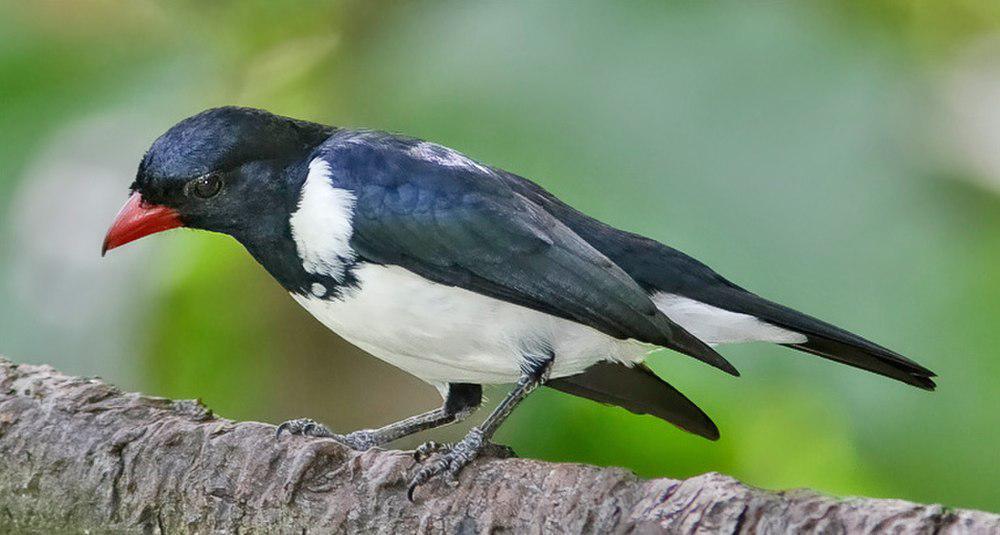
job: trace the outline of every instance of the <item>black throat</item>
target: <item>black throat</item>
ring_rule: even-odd
[[[269,240],[254,240],[248,241],[240,240],[251,255],[290,293],[327,299],[336,299],[342,297],[345,290],[357,286],[358,281],[354,274],[355,262],[346,266],[341,281],[326,275],[307,272],[304,268],[293,239],[289,231],[287,236],[277,236]]]
[[[302,186],[308,172],[308,162],[304,160],[285,169],[283,179],[288,181],[287,197],[284,199],[285,209],[260,215],[251,232],[233,232],[232,234],[265,269],[289,292],[300,295],[328,299],[340,298],[345,290],[357,286],[358,282],[354,272],[357,262],[353,261],[344,266],[344,274],[340,280],[324,274],[310,273],[305,269],[292,234],[290,223],[290,216],[297,208]]]

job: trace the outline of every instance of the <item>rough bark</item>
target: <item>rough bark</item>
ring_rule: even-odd
[[[236,422],[216,417],[197,401],[176,401],[123,392],[99,380],[66,376],[46,366],[19,365],[0,359],[0,522],[1,532],[133,531],[138,532],[418,532],[483,533],[508,530],[516,532],[668,532],[678,533],[813,532],[836,533],[1000,533],[1000,515],[916,504],[895,500],[835,499],[809,491],[770,492],[748,487],[727,476],[711,473],[685,480],[642,480],[622,469],[515,459],[478,461],[464,471],[456,489],[435,483],[418,491],[415,503],[408,503],[404,489],[415,464],[407,452],[374,450],[362,453],[351,451],[330,440],[295,437],[274,440],[274,426],[252,422]]]

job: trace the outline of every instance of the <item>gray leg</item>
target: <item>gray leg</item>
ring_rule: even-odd
[[[366,450],[372,447],[382,446],[400,438],[422,431],[461,421],[473,412],[482,402],[482,389],[480,385],[461,383],[450,383],[443,407],[402,420],[377,429],[358,430],[344,435],[334,433],[325,426],[308,419],[297,419],[287,421],[278,426],[276,433],[279,438],[283,432],[307,436],[331,438],[357,450]]]
[[[453,445],[420,469],[411,481],[408,491],[408,498],[412,501],[414,492],[417,487],[444,473],[454,480],[461,469],[490,447],[496,447],[488,442],[517,405],[527,397],[530,393],[547,379],[553,358],[551,354],[543,358],[525,358],[526,363],[522,368],[524,373],[514,388],[501,402],[480,426],[472,428],[463,440]],[[422,446],[418,453],[427,448]]]

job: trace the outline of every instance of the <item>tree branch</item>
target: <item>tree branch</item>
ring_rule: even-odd
[[[275,441],[273,425],[220,419],[196,401],[175,401],[123,392],[99,380],[68,377],[47,366],[19,365],[0,360],[0,532],[62,532],[82,530],[272,532],[328,531],[485,533],[503,529],[519,532],[585,532],[668,531],[682,533],[793,532],[1000,533],[1000,515],[920,505],[894,500],[836,499],[803,490],[775,493],[749,487],[714,472],[686,480],[642,480],[623,469],[516,459],[478,461],[463,472],[458,488],[435,484],[419,490],[413,504],[405,499],[406,482],[415,465],[408,453],[397,451],[353,452],[330,440],[290,437]]]

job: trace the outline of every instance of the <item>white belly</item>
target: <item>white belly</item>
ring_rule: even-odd
[[[293,295],[298,302],[330,329],[371,354],[431,383],[464,382],[489,384],[515,382],[520,376],[520,364],[525,351],[538,351],[542,347],[551,347],[554,354],[552,377],[573,375],[602,360],[637,362],[645,357],[650,347],[634,341],[619,340],[586,326],[459,288],[434,283],[400,267],[362,264],[355,271],[361,290],[349,290],[342,300]]]

